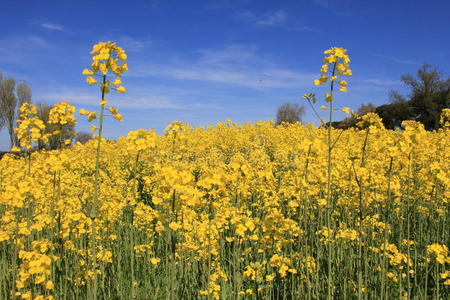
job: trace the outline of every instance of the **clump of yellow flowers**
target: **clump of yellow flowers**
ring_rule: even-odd
[[[82,74],[87,76],[86,81],[91,85],[100,84],[101,91],[105,93],[109,93],[111,87],[121,93],[125,93],[125,89],[122,85],[121,74],[127,71],[128,67],[126,62],[127,56],[124,50],[116,45],[116,43],[110,42],[101,42],[93,46],[94,47],[90,53],[94,55],[92,59],[91,69],[84,69]],[[106,79],[106,75],[112,74],[116,77],[112,81]],[[103,79],[99,82],[93,76],[99,76]]]
[[[33,170],[27,170],[28,158],[6,155],[0,161],[0,252],[0,299],[149,299],[366,299],[375,296],[381,299],[447,299],[450,294],[449,208],[450,190],[450,160],[448,130],[449,110],[444,110],[441,119],[442,130],[428,132],[416,121],[404,121],[405,131],[386,130],[377,114],[365,114],[355,129],[341,130],[326,126],[291,124],[276,127],[273,122],[259,122],[240,125],[229,121],[205,128],[173,121],[161,136],[152,130],[139,129],[113,141],[102,140],[99,123],[97,141],[68,146],[56,151],[33,152]],[[83,72],[89,76],[88,82],[101,85],[101,108],[108,105],[104,95],[112,88],[121,90],[116,77],[124,70],[126,56],[113,42],[95,45],[93,69]],[[327,51],[319,82],[333,84],[348,88],[340,76],[351,75],[346,50],[333,48]],[[26,104],[21,110],[19,138],[24,147],[46,137],[32,105]],[[64,126],[75,123],[74,107],[64,102],[55,105],[50,118],[53,124]],[[102,120],[102,112],[79,111],[90,120]],[[108,107],[112,117],[122,120],[116,108]],[[332,96],[325,109],[328,113],[333,102]],[[312,102],[316,97],[309,93],[306,98]],[[114,78],[111,83],[105,84],[111,74]]]
[[[350,57],[346,54],[347,50],[342,48],[334,47],[330,49],[323,52],[327,55],[323,60],[323,64],[320,71],[321,73],[319,79],[314,80],[314,85],[320,85],[325,84],[329,80],[333,82],[338,80],[340,76],[348,76],[352,75],[352,71],[349,67]],[[342,92],[347,92],[347,82],[344,80],[340,80],[338,82],[340,86],[339,90]]]
[[[127,56],[124,50],[115,43],[107,41],[109,42],[101,42],[95,45],[90,53],[93,54],[92,60],[91,69],[84,69],[82,73],[87,76],[86,81],[91,85],[100,85],[101,95],[101,99],[100,103],[101,107],[100,118],[99,137],[101,134],[104,112],[104,108],[110,103],[105,99],[105,95],[109,93],[112,88],[123,95],[126,90],[122,83],[122,74],[128,70],[128,66],[126,62]],[[81,115],[87,115],[89,123],[97,118],[97,112],[90,112],[84,109],[79,111]],[[114,118],[119,121],[122,121],[122,117],[117,108],[113,107],[109,107],[109,110]],[[98,81],[94,77],[98,77],[102,80]],[[113,76],[113,79],[109,79],[108,76]]]
[[[34,105],[26,102],[21,105],[19,109],[19,118],[17,121],[18,125],[16,129],[16,133],[21,146],[27,149],[31,149],[32,143],[38,142],[38,140],[42,138],[47,139],[44,135],[45,126],[44,122],[37,117],[37,107]]]
[[[58,102],[50,109],[49,114],[49,118],[48,123],[57,125],[58,129],[51,134],[58,135],[62,138],[65,128],[70,128],[77,123],[76,119],[74,115],[76,108],[67,102]],[[60,140],[60,143],[67,145],[71,143],[71,139],[67,139],[64,141]],[[71,134],[72,136],[76,133],[73,131],[71,132],[66,132],[66,136]]]

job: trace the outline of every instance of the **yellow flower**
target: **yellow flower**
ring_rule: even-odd
[[[97,80],[90,76],[86,78],[86,81],[91,85],[99,83],[97,81]]]
[[[350,114],[351,112],[350,108],[346,107],[345,107],[340,110],[346,114]]]
[[[348,84],[345,80],[340,80],[339,83],[340,85],[345,87],[349,85]]]
[[[92,70],[87,69],[84,69],[82,73],[84,75],[90,76],[95,74],[91,71]]]
[[[328,93],[326,93],[325,96],[325,102],[331,102],[333,97],[332,98],[332,94]]]
[[[44,288],[47,290],[52,290],[54,287],[54,283],[50,280],[48,280],[45,284]]]
[[[124,94],[125,92],[126,91],[124,86],[120,86],[117,88],[116,89],[119,93]]]
[[[90,122],[94,120],[94,118],[95,120],[97,116],[96,112],[90,112],[88,115],[88,122]]]
[[[30,291],[26,292],[21,294],[21,299],[22,299],[26,300],[31,299],[32,295]]]
[[[122,81],[120,77],[119,77],[115,78],[115,79],[112,83],[112,84],[118,86],[116,85],[121,85],[122,83]]]
[[[269,281],[273,281],[276,276],[276,275],[272,273],[273,274],[266,275],[266,281],[271,282]]]
[[[181,225],[179,223],[175,222],[171,222],[169,225],[169,228],[175,231],[181,228]]]
[[[35,277],[35,284],[39,284],[43,283],[46,279],[46,276],[44,275],[39,275]]]
[[[113,118],[120,122],[124,121],[123,120],[122,115],[119,113],[116,114],[115,115],[114,113]]]
[[[160,262],[160,258],[151,258],[150,260],[151,264],[156,265]]]

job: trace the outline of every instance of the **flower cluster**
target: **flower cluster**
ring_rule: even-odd
[[[21,105],[19,109],[19,118],[17,121],[18,125],[16,129],[16,133],[20,144],[20,146],[30,149],[32,145],[32,143],[37,142],[41,139],[46,142],[48,138],[44,133],[45,125],[43,121],[37,117],[37,107],[34,105],[26,102]]]
[[[446,245],[442,245],[435,243],[436,244],[428,245],[427,248],[427,252],[429,255],[433,255],[435,258],[437,263],[441,264],[445,264],[446,263],[450,264],[450,259],[448,247]]]
[[[49,240],[43,239],[45,240],[36,240],[32,242],[30,251],[21,250],[19,253],[19,259],[23,261],[19,268],[19,278],[16,282],[16,287],[18,290],[15,294],[16,298],[20,296],[23,299],[31,299],[52,300],[54,296],[45,294],[54,289],[54,283],[47,277],[51,275],[51,263],[57,259],[57,256],[45,254],[53,247]],[[40,295],[35,292],[33,296],[32,290],[40,290],[45,295]]]
[[[51,124],[70,125],[75,125],[77,122],[74,116],[76,109],[75,107],[71,105],[67,102],[57,102],[51,109],[49,113],[49,118],[48,122]]]
[[[323,60],[323,64],[321,68],[321,73],[319,79],[314,80],[314,85],[320,85],[325,84],[329,80],[332,82],[338,80],[339,76],[348,76],[352,75],[352,71],[349,67],[350,57],[346,54],[347,50],[342,48],[334,47],[330,49],[323,52],[327,55]],[[348,84],[346,80],[339,80],[338,82],[340,86],[339,91],[343,92],[347,92],[347,88]],[[326,100],[328,102],[332,101],[332,94],[325,94]]]
[[[64,137],[73,136],[77,134],[73,129],[75,124],[77,123],[76,119],[74,115],[76,108],[67,102],[58,102],[50,109],[49,113],[49,117],[48,124],[54,124],[55,129],[51,134],[55,136],[61,135],[59,137],[66,136]],[[66,139],[65,141],[60,140],[61,145],[64,142],[64,144],[68,145],[71,143],[71,139]]]
[[[450,108],[446,108],[442,110],[440,117],[440,124],[442,128],[446,129],[450,129]]]
[[[125,93],[125,89],[122,85],[121,74],[127,71],[128,67],[126,62],[127,56],[124,50],[116,45],[116,43],[110,42],[100,42],[94,46],[90,53],[95,55],[92,58],[91,69],[84,69],[82,74],[87,76],[86,81],[91,85],[100,84],[101,89],[105,94],[109,93],[111,86],[120,93]],[[106,79],[106,75],[111,74],[115,76],[115,79],[111,81]],[[93,77],[95,75],[103,77],[103,81],[99,82]]]

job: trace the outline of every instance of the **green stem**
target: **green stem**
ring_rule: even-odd
[[[99,180],[100,158],[100,154],[102,135],[105,105],[101,103],[101,107],[99,123],[99,129],[97,143],[96,155],[95,172],[94,191],[94,195],[90,210],[90,217],[92,220],[92,238],[91,247],[93,259],[93,266],[94,277],[92,281],[89,293],[89,299],[97,299],[97,287],[98,281],[96,269],[97,268],[96,249],[96,225],[95,220],[97,215],[98,203]],[[105,89],[106,75],[103,75],[102,94],[102,103],[105,95]]]
[[[327,226],[331,233],[331,211],[334,210],[334,202],[330,207],[331,201],[331,187],[332,155],[332,144],[331,140],[332,134],[332,129],[333,105],[333,99],[334,81],[331,81],[330,92],[331,98],[329,110],[328,136],[328,153],[327,176],[327,202],[328,206],[327,213]],[[332,276],[332,248],[331,241],[328,246],[328,274],[327,278],[328,290],[328,298],[329,300],[333,299],[332,284],[333,281]],[[334,63],[332,74],[332,78],[335,75],[336,63]]]

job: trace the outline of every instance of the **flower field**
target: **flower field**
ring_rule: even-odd
[[[0,299],[349,299],[448,299],[450,295],[450,221],[449,206],[450,192],[449,111],[443,112],[443,128],[438,131],[425,131],[420,123],[405,120],[403,131],[386,130],[376,114],[362,116],[359,128],[343,130],[322,126],[258,122],[239,125],[229,121],[205,128],[172,121],[161,136],[150,130],[140,129],[114,141],[104,140],[101,135],[102,119],[107,102],[102,94],[98,139],[85,144],[65,145],[60,150],[27,152],[26,147],[39,139],[40,122],[34,119],[32,106],[24,106],[20,130],[26,156],[7,155],[0,160]],[[61,104],[52,116],[55,123],[76,122],[71,117],[74,111],[69,104]],[[84,74],[90,76],[99,71],[105,74],[101,92],[105,92],[106,71],[95,67]],[[332,89],[326,97],[332,119]],[[127,55],[111,46],[108,53],[115,51],[125,60]],[[119,92],[125,92],[119,79],[114,84]],[[93,120],[98,116],[84,110],[82,114]],[[114,107],[110,112],[118,120],[123,119]],[[114,70],[119,75],[126,70],[122,64]],[[340,90],[345,92],[348,84],[343,81]],[[351,75],[346,66],[341,75]],[[305,96],[312,104],[314,97],[310,94]],[[317,84],[326,83],[323,75]],[[336,66],[337,61],[326,62]],[[98,59],[111,59],[106,55]]]

